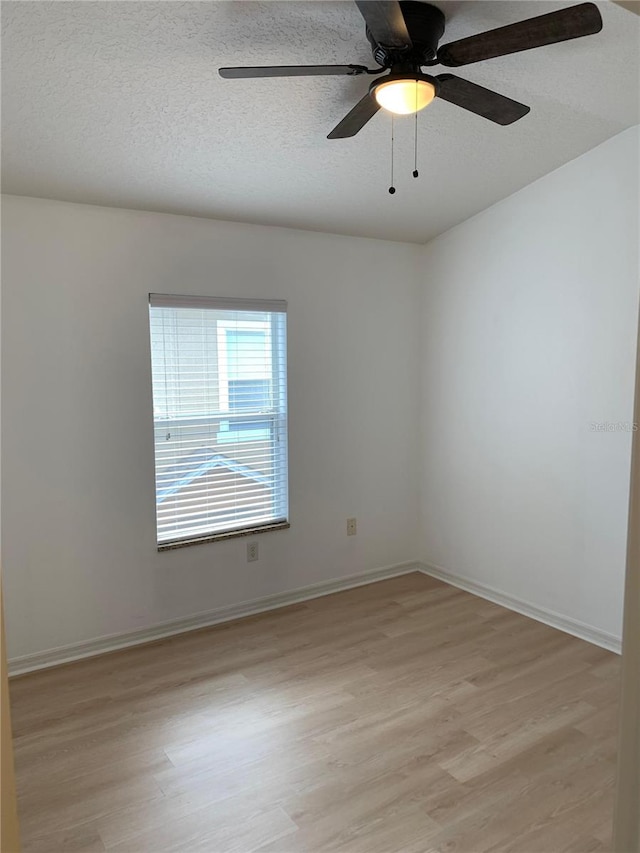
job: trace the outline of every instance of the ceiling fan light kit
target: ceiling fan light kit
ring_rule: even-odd
[[[444,13],[435,6],[415,0],[354,0],[366,24],[366,35],[379,68],[370,69],[360,65],[279,66],[243,68],[220,68],[219,73],[223,78],[236,79],[289,76],[362,75],[386,75],[371,83],[369,90],[328,135],[328,140],[355,136],[382,107],[396,116],[416,113],[426,107],[437,97],[500,125],[509,125],[525,116],[531,108],[510,98],[449,73],[431,76],[423,72],[422,68],[438,65],[455,68],[477,62],[595,34],[602,29],[602,18],[595,3],[585,2],[438,46],[446,25]]]

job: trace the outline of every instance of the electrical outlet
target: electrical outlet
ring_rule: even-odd
[[[357,531],[357,522],[356,518],[347,518],[347,535],[351,536],[356,535]]]
[[[247,543],[247,562],[257,561],[259,558],[259,551],[257,542]]]

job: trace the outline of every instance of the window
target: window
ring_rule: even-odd
[[[286,358],[286,303],[278,301],[173,296],[150,294],[150,326],[154,416],[157,540],[159,549],[288,526]]]

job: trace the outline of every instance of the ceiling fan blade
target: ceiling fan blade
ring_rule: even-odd
[[[439,82],[438,97],[501,125],[508,125],[520,119],[530,111],[529,107],[486,88],[450,74],[443,74],[436,77]]]
[[[367,73],[368,69],[364,66],[356,65],[312,65],[308,66],[277,66],[255,67],[228,67],[219,69],[220,76],[227,79],[241,79],[294,76],[357,75]]]
[[[413,46],[404,18],[400,4],[397,0],[355,0],[357,6],[364,19],[371,34],[378,44],[388,47],[403,48]]]
[[[485,32],[444,45],[438,51],[436,62],[446,66],[455,67],[509,54],[581,37],[599,32],[602,28],[602,18],[595,3],[583,3],[578,5],[563,9]]]
[[[328,139],[347,138],[356,135],[364,126],[378,111],[381,107],[371,95],[367,93],[352,109],[327,136]]]

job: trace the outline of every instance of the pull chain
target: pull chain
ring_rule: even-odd
[[[419,174],[417,166],[417,156],[418,134],[418,85],[416,80],[415,87],[415,112],[414,135],[414,165],[413,178],[418,178]]]
[[[390,194],[394,194],[396,191],[394,184],[394,116],[392,112],[391,117],[391,184],[388,190]]]

